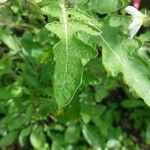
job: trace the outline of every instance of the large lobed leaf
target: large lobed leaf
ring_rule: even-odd
[[[126,83],[136,92],[138,96],[142,98],[145,102],[146,104],[150,106],[150,65],[147,63],[143,61],[143,60],[138,54],[139,45],[137,41],[131,39],[127,39],[124,35],[121,35],[119,29],[117,28],[110,28],[109,26],[105,26],[102,30],[101,42],[103,49],[103,62],[106,69],[114,76],[120,73],[122,73]]]
[[[86,43],[80,40],[78,36],[79,31],[80,32],[85,32],[89,34],[97,35],[101,32],[100,31],[94,28],[90,23],[88,25],[87,20],[90,19],[88,16],[84,15],[81,13],[79,17],[79,12],[74,11],[70,11],[71,16],[69,20],[68,17],[68,13],[65,7],[65,3],[61,2],[57,5],[58,1],[57,3],[56,1],[55,6],[59,6],[61,11],[60,10],[61,14],[57,15],[55,15],[55,17],[60,16],[60,21],[55,22],[47,24],[46,28],[56,34],[60,39],[59,43],[57,43],[54,47],[54,55],[56,63],[55,67],[54,80],[54,90],[55,98],[57,102],[59,108],[63,107],[69,103],[72,99],[77,90],[82,82],[83,70],[84,65],[91,59],[95,57],[96,57],[97,53],[95,49]],[[46,11],[45,7],[49,7],[50,8],[52,6],[45,6],[42,11]]]

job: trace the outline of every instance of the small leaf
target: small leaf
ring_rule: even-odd
[[[17,133],[17,131],[13,131],[11,132],[10,132],[2,138],[0,140],[0,147],[4,147],[8,146],[13,143],[13,142],[17,136],[18,131]]]
[[[65,150],[64,145],[66,144],[64,138],[65,137],[61,134],[51,134],[52,142],[51,150],[52,149],[53,150]]]
[[[31,131],[30,139],[31,143],[34,148],[39,149],[43,148],[46,141],[46,139],[44,133],[39,129],[33,129],[32,133]]]
[[[11,49],[10,53],[14,55],[18,53],[20,49],[19,43],[18,39],[14,36],[9,36],[3,35],[2,39],[3,37],[3,42]]]
[[[21,146],[24,146],[27,139],[31,131],[31,126],[28,127],[23,129],[20,134],[19,137],[19,142]]]
[[[74,143],[79,140],[80,136],[80,128],[79,127],[75,125],[72,125],[68,127],[65,133],[65,139],[66,143],[70,143],[68,144]]]
[[[97,128],[89,125],[83,125],[82,131],[85,138],[88,143],[92,146],[98,149],[98,148],[101,149],[102,143],[102,139],[100,133],[95,129]]]
[[[23,88],[18,84],[20,83],[15,82],[17,83],[13,83],[13,84],[6,87],[1,87],[0,90],[0,98],[3,99],[7,99],[19,97],[23,94],[22,93]]]

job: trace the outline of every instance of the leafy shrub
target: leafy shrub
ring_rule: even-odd
[[[102,149],[107,150],[113,149],[117,150],[132,149],[149,149],[150,139],[150,110],[148,106],[150,106],[150,67],[149,50],[150,33],[146,27],[142,28],[136,37],[129,39],[128,27],[131,22],[131,17],[125,13],[124,8],[130,4],[130,0],[53,0],[30,0],[26,1],[12,0],[0,4],[0,138],[0,149],[14,149],[65,150],[84,150],[91,149],[98,150]]]

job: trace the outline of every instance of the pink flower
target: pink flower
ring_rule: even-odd
[[[141,0],[134,0],[133,5],[135,8],[139,9],[139,8],[141,4]]]

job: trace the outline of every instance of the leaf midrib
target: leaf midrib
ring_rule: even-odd
[[[61,95],[62,95],[66,82],[66,75],[68,71],[68,66],[69,56],[68,52],[69,48],[68,35],[68,19],[67,12],[65,7],[65,3],[64,0],[62,0],[61,8],[63,20],[64,29],[65,37],[65,46],[66,60],[65,67],[65,71],[63,77],[64,75],[63,84],[61,90]]]

